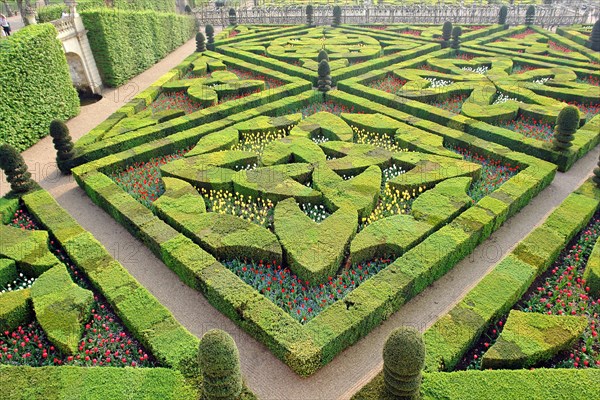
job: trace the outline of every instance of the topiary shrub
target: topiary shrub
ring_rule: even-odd
[[[335,26],[339,26],[341,23],[342,11],[340,6],[336,5],[333,9],[333,21],[332,25]]]
[[[229,14],[229,25],[233,26],[237,25],[237,17],[236,12],[234,8],[230,8],[229,11],[228,16]]]
[[[0,167],[4,172],[13,192],[17,194],[23,194],[31,190],[36,186],[34,181],[31,179],[31,175],[28,171],[28,168],[21,154],[12,146],[8,144],[4,144],[0,146]]]
[[[525,25],[530,26],[534,24],[535,18],[535,7],[534,5],[530,5],[527,9],[526,11],[525,20]]]
[[[205,41],[206,41],[204,34],[201,32],[197,32],[196,37],[196,52],[205,52],[207,48],[206,47]]]
[[[459,26],[455,26],[452,30],[452,43],[451,47],[454,49],[458,49],[460,46],[460,37],[462,33],[462,28]]]
[[[389,336],[385,343],[383,351],[384,368],[384,382],[387,391],[396,398],[409,399],[415,399],[419,398],[420,392],[420,386],[422,377],[421,372],[423,368],[425,360],[425,347],[422,335],[419,331],[411,327],[400,327],[393,331]]]
[[[312,5],[310,4],[306,6],[306,17],[307,25],[312,26],[314,22],[314,9]]]
[[[593,180],[599,188],[600,186],[600,155],[599,158],[597,166],[593,171],[594,174],[593,179]]]
[[[590,34],[589,44],[591,49],[595,51],[600,51],[600,19],[598,19],[593,26],[592,30]]]
[[[453,25],[450,21],[446,21],[443,25],[442,30],[442,39],[443,39],[441,44],[442,48],[446,48],[449,46],[449,42],[451,37]]]
[[[68,128],[65,123],[59,120],[53,120],[50,125],[50,135],[53,139],[53,143],[57,153],[56,159],[59,170],[64,173],[68,173],[71,167],[70,163],[73,158],[74,154],[73,150],[74,146]]]
[[[506,25],[506,22],[508,13],[508,9],[506,5],[503,5],[500,9],[499,11],[498,24],[507,26]]]
[[[214,39],[214,28],[212,25],[208,24],[205,28],[205,32],[207,40],[207,49],[213,51],[215,50]]]
[[[200,342],[199,347],[199,364],[202,371],[203,383],[202,385],[203,399],[209,400],[218,399],[236,399],[240,394],[242,390],[242,379],[240,366],[239,353],[235,343],[231,336],[222,330],[214,329],[205,333]]]
[[[557,118],[556,122],[554,140],[553,139],[554,148],[559,151],[563,151],[571,147],[575,132],[576,132],[579,126],[580,118],[580,113],[578,108],[574,106],[567,106],[561,110]]]
[[[318,79],[317,86],[318,90],[324,93],[331,90],[332,81],[330,73],[331,72],[328,60],[323,60],[319,62],[318,71]]]
[[[318,59],[316,60],[320,63],[323,60],[325,60],[329,62],[329,57],[327,52],[325,49],[321,49],[318,55]]]

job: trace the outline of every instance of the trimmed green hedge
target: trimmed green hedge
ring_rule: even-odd
[[[40,190],[24,196],[22,200],[27,208],[45,228],[49,230],[61,244],[71,259],[86,275],[94,287],[104,296],[128,329],[164,365],[188,372],[194,371],[197,367],[197,351],[199,340],[178,323],[168,310],[146,289],[135,280],[107,251],[92,235],[84,230],[69,214],[65,212],[47,192]]]
[[[0,380],[2,384],[2,398],[9,400],[39,400],[52,399],[56,400],[81,399],[93,400],[118,399],[150,399],[173,400],[195,400],[199,398],[198,388],[190,385],[179,371],[162,368],[120,368],[108,367],[96,368],[63,366],[59,367],[14,367],[0,366]]]
[[[104,83],[110,86],[119,86],[132,77],[142,72],[188,40],[196,33],[196,22],[192,17],[168,13],[159,13],[152,11],[133,11],[110,9],[87,10],[81,13],[95,59]]]
[[[60,19],[63,11],[68,8],[63,4],[50,4],[52,5],[45,6],[38,8],[37,13],[37,19],[38,23],[43,23],[52,21]],[[94,8],[104,8],[106,4],[105,0],[78,0],[76,6],[78,12]],[[137,1],[133,2],[130,4],[135,4],[139,2]]]
[[[423,400],[480,400],[484,399],[507,400],[542,399],[561,399],[584,400],[600,397],[600,390],[597,383],[600,379],[600,370],[594,369],[538,369],[534,370],[492,370],[480,371],[476,370],[447,373],[423,373],[423,381],[421,385],[421,395]],[[353,396],[351,400],[395,400],[385,390],[383,375],[379,374],[374,380]]]
[[[11,331],[22,325],[25,325],[33,319],[33,309],[30,292],[30,289],[24,289],[0,294],[0,331]]]
[[[51,24],[40,24],[27,27],[16,32],[7,39],[0,41],[0,114],[0,143],[9,143],[20,151],[27,149],[48,134],[49,124],[53,119],[66,120],[79,113],[79,99],[76,91],[73,87],[66,59],[60,42],[56,39],[57,31]]]
[[[600,238],[596,243],[587,263],[583,277],[586,281],[586,285],[590,287],[590,294],[593,296],[600,296]]]

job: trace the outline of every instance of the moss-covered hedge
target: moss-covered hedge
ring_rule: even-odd
[[[134,11],[110,9],[100,9],[81,12],[95,59],[104,83],[110,86],[118,86],[134,76],[142,72],[191,38],[196,30],[196,22],[192,17],[167,13],[159,13],[152,11]]]
[[[60,42],[56,39],[57,31],[51,24],[39,24],[20,30],[7,39],[0,41],[0,143],[8,143],[21,151],[26,149],[48,134],[49,123],[55,119],[66,120],[78,114],[79,110],[79,101],[77,93],[73,87],[66,59]]]

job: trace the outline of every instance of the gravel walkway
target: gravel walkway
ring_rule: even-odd
[[[236,326],[226,317],[218,312],[196,291],[182,284],[178,277],[172,272],[143,245],[101,209],[93,204],[72,178],[59,175],[53,162],[54,152],[50,138],[45,138],[23,154],[35,179],[86,229],[90,231],[125,267],[163,303],[186,328],[199,337],[210,328],[221,328],[232,334],[240,350],[243,370],[249,386],[263,400],[299,399],[307,400],[348,398],[381,369],[381,348],[389,332],[401,324],[412,325],[424,331],[454,305],[478,282],[524,237],[589,176],[598,158],[599,148],[593,151],[575,165],[568,173],[558,174],[554,182],[527,206],[475,250],[473,254],[407,304],[387,321],[358,343],[340,354],[328,365],[310,378],[299,378],[284,364],[273,356],[268,349]],[[142,90],[182,60],[194,50],[195,42],[191,40],[168,57],[121,88],[105,91],[103,100],[83,108],[80,115],[68,122],[73,138],[78,138],[119,108],[135,91]],[[7,192],[8,186],[2,174],[0,182],[0,194]]]

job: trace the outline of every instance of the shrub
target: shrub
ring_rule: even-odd
[[[595,51],[600,51],[600,19],[598,19],[595,23],[590,34],[590,38],[589,40],[590,44],[590,48]]]
[[[236,12],[234,8],[230,8],[229,11],[228,16],[229,14],[229,25],[233,26],[237,25],[237,17]]]
[[[206,24],[205,30],[207,41],[207,49],[213,51],[215,50],[214,39],[214,28],[212,25],[208,24],[207,26]]]
[[[319,62],[318,73],[318,79],[317,86],[318,90],[325,93],[331,89],[332,82],[330,72],[331,72],[329,64],[327,60],[323,60]]]
[[[336,5],[333,9],[333,21],[332,25],[335,26],[339,26],[341,23],[342,11],[340,6]]]
[[[28,168],[21,154],[12,146],[4,143],[0,148],[0,169],[4,170],[6,178],[10,185],[13,192],[20,194],[28,192],[35,187],[35,183],[31,179],[31,175],[28,171]]]
[[[242,381],[239,356],[238,350],[234,341],[229,334],[221,330],[214,329],[205,333],[200,342],[199,349],[199,364],[202,370],[203,382],[202,388],[204,398],[208,400],[217,399],[234,399],[238,397],[242,390]]]
[[[206,40],[204,34],[201,32],[197,32],[196,35],[196,52],[205,52],[206,50],[206,46],[205,42]]]
[[[447,48],[451,37],[453,27],[451,22],[450,21],[446,21],[443,25],[442,30],[442,40],[443,38],[442,44],[442,48]]]
[[[57,152],[57,156],[56,159],[59,170],[64,173],[68,173],[71,167],[70,162],[73,158],[74,154],[73,150],[74,146],[68,128],[65,123],[59,120],[53,120],[50,125],[50,134],[53,139],[54,146]]]
[[[324,49],[323,49],[319,52],[317,61],[320,63],[323,60],[325,60],[329,62],[329,57],[327,51]]]
[[[460,46],[460,37],[462,33],[462,28],[459,26],[455,26],[452,30],[452,43],[451,47],[454,49],[458,49]]]
[[[535,7],[534,5],[530,5],[527,9],[526,11],[525,20],[525,25],[530,26],[534,24],[535,18]]]
[[[506,5],[503,5],[500,9],[499,11],[498,24],[502,25],[506,25],[506,22],[508,13],[508,9]]]
[[[142,11],[126,11],[110,9],[98,9],[81,12],[83,22],[90,33],[88,36],[93,53],[103,81],[107,86],[119,86],[130,78],[144,71],[172,51],[191,38],[196,30],[195,20],[192,16]]]
[[[559,114],[556,121],[554,141],[553,142],[555,149],[560,151],[565,150],[572,146],[572,142],[574,139],[574,135],[579,126],[580,117],[580,113],[578,108],[574,106],[568,106],[563,108]]]
[[[311,26],[312,26],[314,22],[313,18],[314,14],[314,9],[312,5],[313,4],[310,4],[306,6],[306,20],[308,25]]]
[[[51,24],[39,24],[16,32],[11,36],[0,42],[0,143],[8,143],[21,152],[34,144],[48,133],[48,127],[52,119],[57,118],[66,120],[78,114],[79,110],[79,99],[72,83],[63,49],[56,37],[57,31]]]
[[[422,335],[419,331],[411,327],[400,327],[393,331],[387,339],[383,349],[384,371],[384,380],[386,389],[390,394],[403,398],[415,399],[419,396],[421,380],[422,379],[421,372],[423,368],[425,359],[425,347]]]

